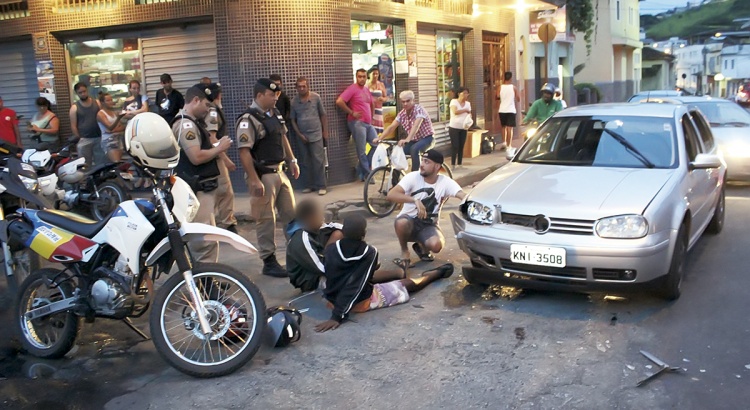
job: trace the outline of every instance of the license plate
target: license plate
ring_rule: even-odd
[[[564,248],[538,246],[511,244],[510,250],[511,256],[511,261],[515,263],[554,267],[562,268],[566,266],[566,253]]]

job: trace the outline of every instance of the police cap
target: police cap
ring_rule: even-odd
[[[274,92],[278,92],[281,91],[281,87],[280,87],[274,82],[270,79],[268,78],[262,78],[257,80],[256,84],[256,88],[261,87],[267,90],[270,90]]]

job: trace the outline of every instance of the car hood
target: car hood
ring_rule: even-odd
[[[750,127],[720,126],[722,127],[712,127],[711,130],[713,135],[719,146],[729,148],[736,144],[750,146]]]
[[[636,169],[524,164],[513,162],[499,169],[477,185],[470,195],[470,199],[488,205],[500,205],[502,212],[527,215],[542,214],[556,218],[595,220],[603,217],[626,214],[641,214],[674,173],[675,169]]]

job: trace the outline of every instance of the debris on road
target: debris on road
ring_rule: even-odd
[[[520,296],[523,292],[523,289],[505,286],[497,285],[489,285],[483,293],[482,292],[481,298],[486,301],[491,300],[497,297],[503,298],[509,300],[513,300]]]
[[[686,358],[683,358],[683,362],[690,363],[690,360]]]
[[[425,307],[420,304],[412,304],[412,307],[420,309],[425,309],[423,308]]]
[[[626,366],[629,370],[633,371],[637,368],[635,366],[631,365],[626,365]]]
[[[672,367],[657,357],[647,351],[641,350],[640,353],[659,367],[659,369],[644,379],[641,380],[635,385],[639,387],[645,384],[649,381],[661,374],[665,372],[671,372],[673,373],[682,370],[681,368],[677,367]],[[645,366],[650,369],[652,366],[650,365]]]
[[[525,329],[521,327],[518,327],[514,329],[514,332],[517,340],[520,342],[524,340],[525,340],[526,335],[525,333]]]
[[[750,370],[750,364],[746,365],[745,364],[745,368],[749,370]]]

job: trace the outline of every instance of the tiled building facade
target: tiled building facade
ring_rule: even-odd
[[[405,43],[407,53],[417,53],[417,31],[444,30],[463,34],[463,54],[462,83],[469,88],[477,124],[483,125],[485,116],[495,114],[485,112],[486,75],[484,71],[483,38],[500,39],[503,59],[501,66],[506,70],[515,67],[514,38],[514,10],[491,1],[443,0],[316,0],[294,1],[264,0],[179,0],[164,2],[157,0],[54,0],[28,2],[28,16],[3,20],[0,35],[0,59],[4,43],[27,42],[33,47],[36,60],[53,60],[57,103],[53,108],[61,120],[61,136],[70,136],[67,112],[71,102],[71,87],[66,58],[65,41],[73,36],[85,34],[106,38],[112,33],[143,32],[164,27],[180,28],[198,24],[211,24],[215,34],[218,80],[223,86],[223,102],[227,118],[235,119],[252,99],[251,91],[256,79],[274,73],[281,74],[290,96],[294,94],[293,83],[298,76],[309,77],[311,89],[321,95],[329,115],[329,184],[334,185],[354,180],[355,155],[344,114],[335,107],[335,98],[353,81],[351,23],[353,19],[394,24],[393,36],[397,43]],[[403,73],[395,75],[396,90],[412,89],[419,102],[428,95],[434,99],[435,90],[419,90],[419,78]],[[241,170],[233,174],[236,189],[245,190]],[[156,88],[145,90],[152,99]],[[443,125],[435,127],[444,135]]]

